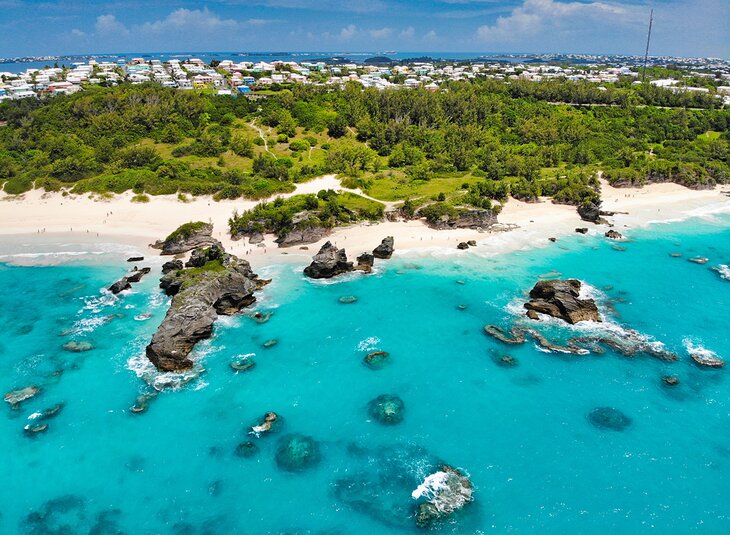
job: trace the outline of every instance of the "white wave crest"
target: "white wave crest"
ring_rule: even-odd
[[[424,481],[412,493],[412,498],[417,499],[424,498],[428,501],[435,499],[441,492],[448,489],[447,483],[449,475],[443,471],[438,471],[427,476]]]
[[[136,354],[127,361],[127,368],[146,383],[157,391],[161,391],[167,389],[178,390],[182,388],[193,381],[198,380],[195,389],[203,388],[208,384],[199,380],[199,376],[204,372],[204,368],[196,361],[192,369],[181,372],[162,372],[156,369],[152,362],[147,358],[145,354]]]
[[[730,281],[730,265],[722,264],[719,265],[713,268],[723,280]]]
[[[700,360],[712,360],[719,359],[718,355],[713,351],[708,349],[701,345],[702,344],[695,339],[689,338],[684,338],[682,342],[685,349],[686,349],[690,356],[696,356],[700,358]]]
[[[357,351],[372,351],[376,349],[378,345],[382,341],[376,337],[370,337],[360,341],[357,346]]]

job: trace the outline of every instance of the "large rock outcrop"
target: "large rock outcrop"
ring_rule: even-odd
[[[194,365],[189,355],[196,343],[211,336],[218,315],[232,315],[255,302],[254,292],[268,282],[260,280],[252,271],[248,262],[225,252],[222,247],[215,245],[209,248],[196,250],[193,256],[195,266],[169,272],[161,278],[160,287],[173,297],[171,305],[163,321],[146,349],[146,355],[159,371],[180,371],[189,369]]]
[[[380,259],[389,259],[392,257],[394,250],[394,239],[391,235],[382,240],[380,244],[373,250],[372,254],[375,258]]]
[[[304,274],[311,278],[317,279],[330,278],[337,275],[353,271],[354,267],[353,263],[348,261],[346,253],[344,249],[340,249],[333,245],[331,242],[327,241],[313,258],[312,263],[304,269]]]
[[[439,230],[468,228],[473,229],[486,229],[498,223],[496,211],[481,209],[470,209],[468,210],[462,210],[454,217],[444,215],[437,222],[427,221],[427,225],[432,228]]]
[[[161,250],[161,255],[174,255],[184,253],[202,247],[219,244],[218,240],[212,237],[213,225],[202,222],[191,222],[182,225],[172,233],[163,241],[157,241],[152,247]]]
[[[577,210],[579,215],[582,220],[595,223],[599,222],[601,214],[600,208],[600,204],[592,202],[587,202],[578,206]]]
[[[554,279],[552,280],[544,280],[537,283],[529,293],[531,300],[524,305],[526,309],[545,314],[561,319],[571,324],[577,323],[581,321],[593,321],[600,322],[601,318],[596,304],[593,299],[580,299],[581,282],[575,279],[562,280]]]
[[[289,247],[297,245],[316,243],[331,233],[331,229],[320,226],[306,226],[301,228],[295,228],[280,235],[275,241],[280,248]]]

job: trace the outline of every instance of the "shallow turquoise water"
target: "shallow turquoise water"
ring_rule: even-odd
[[[142,416],[128,412],[137,395],[150,389],[131,369],[167,309],[152,275],[117,301],[99,291],[122,275],[126,267],[114,257],[95,265],[12,267],[0,264],[0,391],[39,384],[44,392],[15,411],[4,403],[0,420],[0,533],[415,533],[409,513],[412,486],[438,458],[470,473],[477,500],[440,532],[601,533],[611,532],[722,533],[730,532],[730,401],[729,370],[701,370],[688,360],[686,341],[730,358],[730,285],[710,267],[730,263],[730,218],[658,226],[635,232],[619,252],[604,238],[574,236],[553,246],[486,259],[463,256],[437,260],[392,260],[379,274],[326,284],[304,280],[299,266],[287,265],[261,270],[275,281],[262,292],[257,309],[274,313],[263,326],[244,316],[219,322],[214,339],[200,348],[206,373],[182,389],[161,393]],[[543,353],[531,344],[508,348],[482,334],[484,323],[512,324],[516,300],[543,275],[555,271],[595,286],[615,328],[633,328],[679,354],[680,362],[667,363],[645,356],[629,358],[612,353],[579,357]],[[233,455],[251,424],[272,409],[284,417],[284,433],[304,433],[320,441],[322,462],[304,473],[281,472],[273,459],[280,434],[255,439],[260,452],[250,459]],[[403,423],[387,428],[369,419],[367,402],[385,392],[399,395],[407,406]],[[597,406],[615,406],[634,420],[623,433],[596,429],[585,416]],[[29,415],[60,402],[66,405],[45,433],[29,439],[22,431]],[[372,348],[389,351],[392,363],[378,372],[365,368],[361,358]],[[251,352],[258,366],[248,373],[234,374],[228,365],[234,357]],[[94,349],[84,353],[64,352],[62,345],[72,339],[92,341]],[[520,360],[516,368],[499,367],[492,356],[507,353]],[[661,385],[661,375],[676,374],[682,383],[672,390]],[[569,337],[567,327],[543,326],[551,338]],[[691,256],[710,257],[707,266],[687,262]],[[341,295],[357,295],[356,304],[338,304]],[[280,341],[273,349],[261,348],[269,338]],[[146,322],[133,319],[152,312]]]

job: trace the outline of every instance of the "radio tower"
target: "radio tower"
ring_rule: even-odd
[[[650,13],[650,19],[646,47],[643,65],[642,83],[645,82],[648,58],[652,28],[653,20],[653,7]]]

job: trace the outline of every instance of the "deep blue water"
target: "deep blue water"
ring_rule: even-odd
[[[730,261],[730,218],[656,226],[631,233],[621,252],[604,238],[577,236],[562,239],[554,246],[490,258],[394,259],[375,275],[326,284],[303,280],[300,266],[288,264],[259,270],[275,281],[261,293],[257,310],[274,312],[262,326],[245,316],[218,322],[214,339],[200,347],[205,374],[181,389],[161,393],[140,416],[128,412],[137,395],[150,389],[132,370],[145,361],[138,358],[167,309],[153,275],[117,300],[99,291],[125,272],[126,265],[111,259],[100,264],[45,267],[0,267],[0,391],[39,384],[43,393],[14,411],[5,403],[0,418],[0,533],[414,533],[410,492],[438,459],[467,471],[476,489],[474,504],[437,531],[448,533],[728,533],[730,529],[730,369],[701,370],[687,358],[687,342],[730,358],[730,284],[710,268]],[[538,279],[553,271],[591,284],[613,330],[632,328],[676,351],[681,360],[670,364],[647,356],[625,357],[609,351],[602,355],[570,356],[540,352],[533,344],[506,347],[482,333],[486,322],[508,326],[517,319],[514,305]],[[277,442],[286,433],[304,433],[319,441],[321,462],[302,473],[283,472],[274,461]],[[233,455],[251,425],[269,410],[284,417],[282,433],[255,439],[259,454],[247,459]],[[367,402],[384,393],[398,394],[406,404],[404,422],[387,428],[370,419]],[[618,408],[633,420],[625,431],[600,430],[589,423],[587,413],[600,405]],[[44,433],[30,438],[23,433],[29,414],[66,403]],[[378,372],[365,368],[361,359],[372,348],[389,351],[392,363]],[[252,353],[258,366],[236,375],[228,365],[235,356]],[[94,350],[72,354],[61,347],[70,340],[91,341]],[[509,369],[495,364],[494,354],[516,356],[520,365]],[[552,337],[569,336],[567,326],[541,326]],[[669,373],[679,376],[680,386],[665,388],[659,378]],[[687,262],[693,256],[709,257],[706,266]],[[339,304],[342,295],[358,296],[356,304]],[[269,339],[279,340],[274,348],[261,347]],[[151,313],[146,322],[133,319]]]

